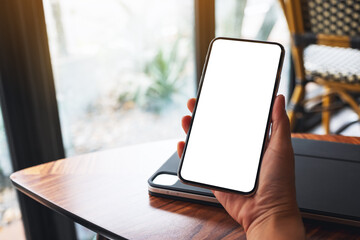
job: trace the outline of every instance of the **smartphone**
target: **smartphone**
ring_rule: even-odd
[[[280,43],[228,38],[215,38],[210,44],[202,74],[196,102],[179,167],[178,176],[183,183],[219,190],[236,192],[243,194],[253,194],[256,190],[261,163],[265,148],[265,144],[269,133],[273,103],[277,93],[284,55],[284,48]]]

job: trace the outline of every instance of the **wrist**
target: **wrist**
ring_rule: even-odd
[[[254,221],[251,224],[247,229],[246,233],[247,235],[247,239],[305,239],[305,232],[301,216],[298,207],[294,209],[287,210],[283,209],[278,209],[271,212],[266,213],[259,217]]]

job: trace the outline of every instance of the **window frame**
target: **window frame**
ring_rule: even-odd
[[[25,1],[17,0],[4,0],[1,5],[0,14],[0,101],[13,169],[15,171],[65,157],[59,118],[47,36],[42,0]],[[75,224],[67,218],[45,207],[20,192],[18,196],[26,238],[30,240],[55,239],[76,239]]]

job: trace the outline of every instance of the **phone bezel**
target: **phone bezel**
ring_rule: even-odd
[[[258,186],[259,175],[262,161],[265,150],[266,141],[268,139],[271,121],[271,115],[275,98],[277,94],[277,92],[279,85],[285,52],[284,47],[279,43],[267,41],[252,40],[244,39],[221,37],[217,37],[212,40],[209,46],[201,76],[198,90],[195,104],[189,129],[186,138],[183,153],[181,157],[179,166],[177,174],[180,181],[186,184],[203,187],[208,189],[224,191],[229,192],[233,192],[245,195],[250,195],[254,194]],[[240,191],[221,187],[203,183],[195,182],[190,180],[184,179],[181,175],[181,171],[185,156],[188,142],[190,136],[193,123],[197,108],[198,102],[200,98],[202,87],[206,71],[208,64],[209,57],[213,46],[213,43],[218,40],[226,40],[235,41],[250,42],[266,44],[270,44],[279,46],[281,51],[280,53],[279,62],[277,69],[271,102],[268,114],[266,127],[264,135],[263,140],[259,162],[257,169],[257,172],[253,189],[247,192]]]

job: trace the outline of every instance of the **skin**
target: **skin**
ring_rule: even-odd
[[[305,239],[305,233],[303,224],[296,200],[294,162],[294,155],[291,143],[291,138],[289,121],[285,109],[285,101],[284,96],[278,95],[275,100],[271,119],[272,123],[271,137],[267,144],[260,171],[259,182],[258,188],[255,194],[251,196],[245,196],[240,194],[217,191],[213,191],[214,195],[233,219],[243,226],[248,239]],[[184,116],[182,120],[182,127],[187,134],[191,120],[191,116]],[[196,99],[192,98],[188,101],[187,105],[191,113],[193,111]],[[184,147],[184,141],[178,143],[178,153],[181,158]]]

